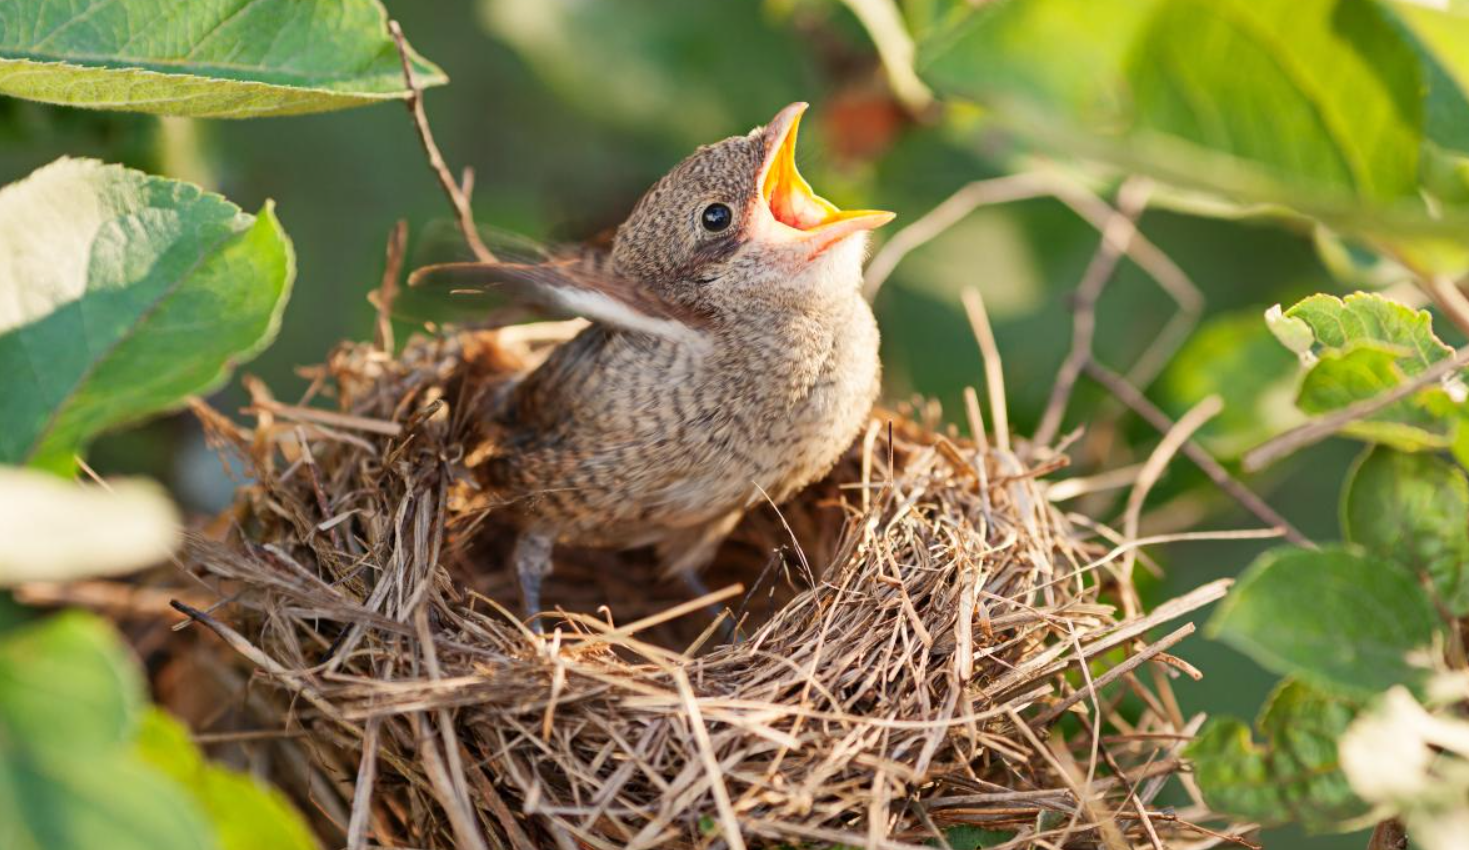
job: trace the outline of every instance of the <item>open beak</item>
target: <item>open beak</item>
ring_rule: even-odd
[[[818,252],[851,234],[880,227],[896,217],[892,212],[873,210],[842,210],[815,193],[796,168],[795,152],[799,121],[809,105],[799,101],[781,110],[766,127],[767,150],[758,178],[763,200],[772,216],[790,238],[797,240],[815,240]]]

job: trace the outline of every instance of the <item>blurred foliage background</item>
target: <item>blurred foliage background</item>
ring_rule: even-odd
[[[984,117],[952,109],[944,118],[916,119],[893,98],[868,34],[845,4],[820,0],[627,0],[617,3],[576,0],[387,0],[414,45],[446,70],[452,83],[426,93],[427,112],[450,165],[474,168],[477,219],[548,242],[584,238],[616,225],[647,186],[695,146],[752,128],[793,100],[813,103],[798,157],[811,184],[838,204],[892,209],[910,223],[966,182],[1009,172],[1035,153],[1005,134],[975,146],[973,125]],[[299,275],[278,342],[246,368],[287,398],[305,387],[294,367],[319,361],[337,340],[370,336],[373,311],[364,296],[379,283],[386,235],[397,218],[409,221],[414,241],[448,211],[405,115],[397,105],[243,123],[78,111],[0,97],[0,183],[9,183],[63,154],[94,156],[216,189],[251,211],[272,198],[298,253]],[[985,296],[1005,359],[1012,425],[1023,434],[1034,428],[1070,339],[1070,296],[1098,243],[1097,232],[1056,200],[1035,200],[981,209],[901,264],[877,297],[889,402],[933,397],[960,422],[962,388],[980,382],[981,361],[958,297],[964,287],[977,287]],[[1294,358],[1267,336],[1261,317],[1266,308],[1316,292],[1345,293],[1307,230],[1149,209],[1140,228],[1194,280],[1208,300],[1203,330],[1153,387],[1151,397],[1175,414],[1215,389],[1210,368],[1231,362],[1231,373],[1270,377],[1295,368]],[[102,473],[144,473],[165,482],[186,509],[203,514],[225,505],[234,486],[188,416],[174,416],[103,439],[91,457]],[[1336,495],[1355,447],[1333,440],[1247,480],[1309,536],[1337,538]],[[1171,316],[1175,305],[1126,260],[1100,303],[1097,354],[1114,368],[1133,362]],[[1220,644],[1194,638],[1183,653],[1208,676],[1179,690],[1185,709],[1252,717],[1276,678]],[[1066,427],[1097,420],[1105,432],[1080,445],[1091,468],[1115,468],[1143,459],[1158,435],[1116,410],[1084,379]],[[1226,527],[1256,524],[1217,496],[1191,467],[1178,462],[1153,499],[1171,526]],[[1160,597],[1239,571],[1262,546],[1255,544],[1193,544],[1163,550]],[[1289,393],[1259,399],[1245,387],[1244,399],[1207,433],[1225,454],[1256,442],[1291,412]],[[1361,847],[1362,836],[1305,837],[1289,829],[1266,835],[1271,847]],[[214,400],[224,410],[238,409],[245,400],[236,380]],[[1092,507],[1113,519],[1121,505],[1104,501]],[[921,18],[925,2],[904,7]],[[412,304],[400,321],[413,325]]]

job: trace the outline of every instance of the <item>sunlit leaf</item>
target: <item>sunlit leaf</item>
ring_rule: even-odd
[[[1185,752],[1194,763],[1194,774],[1206,800],[1214,810],[1263,823],[1297,822],[1318,830],[1350,829],[1370,808],[1353,793],[1339,765],[1337,742],[1359,710],[1356,703],[1287,679],[1272,694],[1257,723],[1263,742],[1255,742],[1248,724],[1231,717],[1211,718]]]
[[[127,752],[82,753],[42,761],[0,746],[0,847],[12,850],[213,850],[218,846],[202,815],[177,785]]]
[[[0,462],[28,463],[62,471],[97,432],[179,405],[186,395],[207,391],[224,380],[232,366],[253,356],[273,339],[295,274],[292,247],[268,203],[258,216],[247,215],[224,198],[185,184],[90,160],[61,159],[0,191],[0,280],[12,282],[0,304],[0,397]]]
[[[1431,315],[1425,310],[1415,310],[1374,293],[1356,293],[1342,298],[1321,294],[1303,300],[1282,313],[1272,310],[1267,316],[1267,325],[1282,343],[1305,358],[1310,367],[1300,386],[1296,404],[1310,415],[1328,413],[1380,395],[1453,354],[1453,349],[1434,336]],[[1342,428],[1342,433],[1411,452],[1454,447],[1463,441],[1469,414],[1453,392],[1463,392],[1462,376],[1450,376],[1448,381],[1426,387]]]
[[[12,850],[206,850],[216,847],[206,821],[176,785],[132,754],[132,741],[147,700],[141,671],[110,625],[91,615],[72,612],[37,619],[0,631],[0,847]]]
[[[0,94],[65,105],[187,116],[239,118],[333,110],[401,97],[405,91],[400,58],[386,28],[385,12],[377,0],[114,0],[102,3],[78,3],[65,0],[0,0]],[[414,55],[415,74],[424,86],[447,81],[439,68]]]
[[[161,562],[172,552],[179,535],[179,516],[160,486],[142,479],[110,481],[106,487],[69,482],[44,472],[0,466],[0,536],[0,588],[25,581],[64,581],[82,577],[125,573]]]
[[[987,6],[921,47],[919,68],[942,96],[982,103],[996,120],[1050,149],[1154,177],[1176,188],[1214,195],[1234,206],[1295,210],[1352,232],[1405,237],[1430,233],[1464,243],[1464,211],[1447,210],[1437,219],[1420,200],[1420,159],[1423,150],[1425,70],[1415,45],[1396,18],[1370,0],[1014,0]]]
[[[303,819],[280,792],[244,774],[207,761],[190,738],[187,728],[159,709],[154,708],[143,715],[137,746],[142,759],[174,780],[188,792],[214,827],[221,850],[253,850],[258,847],[279,850],[313,850],[317,845]]]
[[[1281,548],[1262,553],[1248,569],[1211,619],[1209,632],[1276,673],[1291,675],[1320,688],[1347,695],[1368,697],[1396,684],[1420,685],[1426,678],[1429,653],[1440,633],[1437,610],[1415,577],[1399,567],[1347,549],[1331,548],[1316,550]]]

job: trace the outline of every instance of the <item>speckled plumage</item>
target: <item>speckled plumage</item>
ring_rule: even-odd
[[[610,255],[577,266],[638,284],[644,294],[687,316],[690,333],[643,332],[637,321],[619,321],[621,306],[562,346],[500,397],[487,423],[495,453],[483,463],[483,479],[525,530],[516,556],[522,576],[548,569],[550,546],[557,542],[614,547],[657,545],[670,572],[690,572],[702,566],[743,511],[766,496],[780,502],[828,471],[861,430],[879,388],[878,329],[860,290],[866,226],[825,244],[774,220],[761,190],[762,166],[779,140],[761,129],[699,149],[650,189],[618,232]],[[700,225],[700,211],[717,201],[734,210],[734,225],[711,234]],[[535,607],[535,589],[527,584],[527,604]]]

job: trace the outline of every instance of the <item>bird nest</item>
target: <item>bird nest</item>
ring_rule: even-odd
[[[659,579],[652,553],[558,549],[543,635],[525,627],[507,555],[512,534],[475,483],[476,411],[482,394],[566,335],[566,327],[550,323],[415,339],[396,357],[371,344],[343,344],[315,371],[307,401],[284,405],[253,384],[255,427],[244,430],[200,404],[196,409],[213,442],[241,459],[250,477],[218,533],[192,541],[187,562],[219,598],[177,605],[242,656],[256,683],[234,709],[280,734],[235,737],[313,819],[325,846],[427,848],[861,846],[1147,847],[1217,844],[1198,798],[1172,792],[1182,808],[1160,807],[1159,794],[1182,767],[1180,749],[1198,726],[1181,715],[1168,680],[1195,670],[1166,651],[1193,628],[1187,623],[1158,639],[1156,629],[1223,595],[1220,583],[1142,613],[1131,582],[1130,543],[1052,506],[1042,475],[1064,464],[1053,452],[988,449],[895,413],[880,413],[828,478],[782,506],[757,505],[720,552],[704,599]]]

